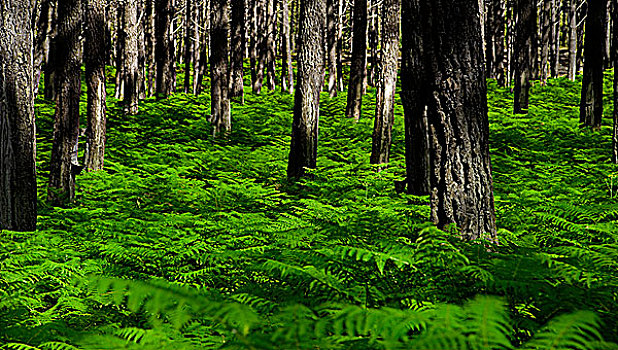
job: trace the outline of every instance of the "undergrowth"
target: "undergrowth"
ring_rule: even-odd
[[[611,164],[611,107],[607,108],[601,133],[578,128],[579,82],[558,79],[532,89],[530,114],[524,116],[511,114],[512,93],[489,82],[491,145],[500,244],[463,242],[453,233],[438,231],[428,221],[428,198],[394,193],[393,181],[404,178],[403,111],[398,100],[390,168],[379,172],[369,162],[375,91],[365,96],[362,119],[358,125],[344,117],[345,92],[332,99],[322,94],[318,167],[310,179],[290,184],[285,175],[290,137],[293,97],[277,92],[253,96],[247,90],[245,106],[233,104],[233,132],[228,139],[214,139],[207,118],[210,96],[177,94],[167,100],[144,100],[137,116],[123,116],[118,101],[110,98],[105,170],[78,176],[77,203],[66,209],[48,207],[44,199],[51,139],[53,103],[37,99],[40,223],[37,233],[0,232],[0,345],[2,349],[429,349],[612,349],[618,340],[618,202],[618,166]],[[607,106],[610,106],[611,76],[607,76]]]

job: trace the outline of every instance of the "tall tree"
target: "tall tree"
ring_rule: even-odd
[[[184,93],[189,93],[192,87],[191,80],[191,72],[192,74],[191,64],[194,63],[194,51],[195,45],[194,41],[195,37],[195,28],[196,22],[194,18],[195,14],[195,0],[185,0],[185,7],[184,30],[185,34],[184,43],[184,74],[185,78],[184,83]]]
[[[123,84],[124,88],[123,101],[125,112],[129,114],[136,114],[138,110],[139,99],[141,84],[139,64],[139,33],[141,30],[138,19],[139,0],[124,0],[123,23],[123,42],[122,47],[123,51],[122,58]]]
[[[291,35],[290,21],[289,8],[288,4],[290,0],[281,0],[281,6],[282,20],[281,27],[282,25],[281,35],[282,67],[282,91],[285,91],[292,94],[294,90],[294,74],[292,64]]]
[[[362,108],[362,99],[366,77],[367,59],[367,0],[354,0],[353,20],[352,53],[347,99],[346,114],[347,118],[353,118],[358,121],[360,119]]]
[[[299,43],[298,50],[298,67],[291,145],[288,162],[287,175],[291,178],[297,178],[305,175],[305,168],[315,168],[317,156],[319,108],[320,92],[322,88],[322,79],[324,50],[322,43],[322,34],[325,23],[325,12],[326,8],[324,0],[301,0],[300,5]]]
[[[612,35],[613,59],[614,72],[613,87],[614,91],[613,100],[614,105],[613,118],[613,162],[618,164],[618,73],[617,75],[618,67],[618,51],[617,53],[618,45],[618,5],[614,3],[612,7],[612,16],[611,20],[613,27],[612,31]]]
[[[236,100],[241,103],[244,103],[243,76],[243,66],[245,51],[246,50],[245,45],[245,0],[231,0],[231,25],[232,29],[231,38],[230,75],[231,83],[230,98]]]
[[[103,169],[106,131],[106,93],[105,66],[109,56],[107,44],[106,0],[87,0],[85,12],[86,29],[85,34],[85,50],[88,54],[84,56],[86,72],[87,98],[87,146],[85,152],[85,169],[92,171]]]
[[[489,131],[483,47],[481,33],[479,0],[421,0],[420,12],[423,16],[423,56],[427,73],[428,105],[428,119],[430,128],[431,156],[431,217],[440,229],[456,224],[462,237],[467,239],[486,238],[495,239],[496,231],[492,178],[489,151]]]
[[[328,73],[328,90],[330,97],[336,97],[338,92],[337,85],[337,34],[339,15],[338,16],[339,4],[339,0],[327,0],[326,30],[325,37],[326,35],[327,50],[326,50]]]
[[[513,54],[515,57],[515,62],[514,109],[514,113],[523,114],[527,113],[529,101],[529,92],[536,56],[534,52],[536,46],[534,42],[536,34],[536,16],[537,12],[536,7],[536,0],[517,0],[517,18],[515,40],[515,46]]]
[[[155,48],[156,44],[155,29],[156,25],[155,0],[145,0],[145,39],[146,53],[147,71],[146,80],[147,96],[154,96],[156,92],[156,76],[157,72],[156,67]]]
[[[543,5],[541,9],[541,43],[540,47],[541,51],[540,74],[540,79],[544,84],[547,80],[550,73],[550,55],[551,41],[552,13],[555,11],[553,7],[554,5],[554,0],[543,0]]]
[[[265,48],[266,52],[266,61],[265,68],[266,66],[267,85],[269,90],[274,91],[276,87],[276,55],[275,38],[277,23],[277,15],[275,9],[275,0],[267,0],[266,15],[265,19],[267,20]]]
[[[568,68],[568,78],[574,82],[577,72],[577,42],[578,44],[577,35],[577,18],[578,0],[569,0],[569,9],[568,13],[569,25]]]
[[[211,56],[210,60],[211,70],[211,116],[214,127],[214,134],[231,131],[231,119],[229,93],[229,80],[228,64],[227,60],[229,55],[228,33],[229,29],[228,16],[228,0],[211,0]]]
[[[268,30],[267,7],[267,0],[254,0],[252,9],[253,14],[252,43],[251,57],[252,77],[252,90],[254,94],[260,94],[263,86],[264,72],[267,62],[267,44]]]
[[[155,33],[155,58],[157,67],[156,72],[156,93],[158,98],[164,98],[170,95],[174,92],[175,73],[174,66],[174,47],[172,38],[173,34],[172,29],[172,21],[173,11],[172,0],[156,0],[155,5],[155,16],[156,20]]]
[[[0,4],[0,230],[5,229],[20,231],[32,231],[36,230],[37,214],[37,193],[35,159],[36,146],[35,129],[34,103],[33,38],[32,20],[34,5],[34,0],[3,0]]]
[[[603,78],[605,37],[606,33],[605,26],[607,4],[607,0],[594,0],[589,2],[588,13],[586,19],[586,26],[584,54],[584,66],[580,105],[580,124],[583,126],[589,126],[600,130],[603,110]]]
[[[48,199],[53,205],[61,205],[74,199],[75,189],[76,146],[79,128],[79,106],[81,91],[81,83],[80,79],[81,67],[79,38],[82,21],[81,0],[66,0],[58,2],[58,32],[56,38],[58,67],[56,74],[56,106],[50,168]]]
[[[505,75],[505,38],[506,2],[503,0],[489,0],[487,3],[486,15],[487,19],[485,23],[486,29],[485,33],[486,43],[486,55],[488,75],[491,78],[496,79],[501,86],[504,86],[506,82]]]
[[[380,57],[377,63],[376,106],[374,129],[372,137],[372,152],[370,160],[372,164],[383,164],[388,163],[392,136],[392,129],[394,122],[394,111],[399,49],[399,33],[401,0],[383,0],[381,13],[390,15],[382,17],[382,29]]]

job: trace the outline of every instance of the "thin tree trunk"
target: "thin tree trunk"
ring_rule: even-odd
[[[127,6],[127,0],[117,1],[116,14],[117,23],[116,27],[115,58],[116,73],[115,78],[115,89],[114,98],[119,99],[124,99],[124,85],[126,82],[125,76],[126,74],[125,69],[127,68],[125,64],[125,58],[126,50],[124,46],[127,43],[126,21],[125,11]]]
[[[488,2],[488,5],[486,13],[487,17],[486,26],[486,52],[487,68],[489,77],[497,80],[499,85],[504,86],[506,81],[505,76],[505,47],[504,43],[505,37],[505,1],[501,0],[493,0]]]
[[[262,89],[264,77],[264,70],[266,65],[267,53],[267,39],[268,21],[266,17],[267,6],[266,2],[267,0],[255,0],[254,9],[254,41],[255,39],[254,46],[255,55],[254,64],[254,73],[252,76],[252,89],[253,93],[259,95]]]
[[[553,0],[543,0],[542,14],[541,31],[541,56],[540,79],[543,84],[545,84],[549,76],[550,72],[550,51],[552,18],[552,13],[554,12],[553,5]]]
[[[431,134],[431,218],[440,229],[446,229],[455,224],[464,239],[488,238],[492,240],[496,239],[496,229],[491,168],[489,153],[489,131],[484,60],[478,0],[432,0],[422,2],[420,13],[424,14],[423,27],[423,45],[428,77],[429,100],[428,117]]]
[[[87,111],[87,146],[85,151],[84,166],[88,171],[95,171],[103,168],[106,131],[106,92],[105,67],[109,54],[106,42],[107,31],[106,0],[88,0],[85,15],[87,29],[85,33],[85,50],[88,54],[84,56],[86,72],[87,98],[88,102]]]
[[[569,21],[569,48],[568,63],[569,61],[568,70],[568,79],[574,81],[577,73],[577,12],[577,4],[578,0],[570,0]]]
[[[123,97],[123,101],[125,112],[132,115],[137,114],[138,110],[141,81],[140,82],[139,62],[138,35],[140,28],[138,20],[138,10],[139,0],[126,0],[124,7],[123,42],[122,47],[124,51],[122,55],[124,59],[122,63],[124,93]]]
[[[291,94],[294,92],[294,75],[292,63],[291,38],[291,33],[288,0],[281,0],[282,18],[281,43],[282,43],[282,90]]]
[[[267,82],[268,89],[273,92],[276,87],[276,58],[275,37],[277,25],[277,17],[275,9],[275,0],[267,0],[266,13],[267,28],[266,43],[266,58],[265,62]]]
[[[195,94],[198,95],[201,93],[203,86],[203,80],[206,73],[208,62],[209,52],[210,54],[209,48],[210,32],[209,34],[210,22],[210,0],[205,0],[202,8],[203,22],[201,23],[205,23],[204,33],[202,33],[201,48],[199,58],[199,70],[196,76],[195,89]]]
[[[405,117],[405,151],[407,176],[406,181],[408,194],[425,195],[430,193],[429,129],[426,112],[427,98],[425,87],[427,83],[427,79],[424,73],[426,71],[423,57],[422,18],[420,11],[420,0],[402,0],[402,41],[401,96]]]
[[[605,25],[607,4],[607,0],[596,0],[589,3],[587,19],[586,20],[586,32],[584,52],[585,57],[580,107],[580,122],[581,126],[589,126],[600,130],[602,120],[603,108],[603,66],[605,38]]]
[[[33,80],[34,96],[38,95],[39,84],[44,62],[46,61],[46,52],[48,51],[51,22],[53,14],[53,8],[51,5],[51,0],[42,0],[40,4],[39,15],[36,23],[37,32],[34,38],[34,82]]]
[[[337,34],[337,80],[338,78],[337,85],[339,91],[344,91],[345,87],[344,85],[343,72],[343,25],[344,10],[343,5],[343,0],[337,0],[338,4],[338,11]]]
[[[155,34],[156,38],[155,49],[155,56],[157,68],[156,81],[156,90],[157,98],[166,98],[174,92],[174,82],[175,78],[174,63],[174,47],[170,35],[172,28],[172,17],[173,13],[172,0],[156,0],[156,19]]]
[[[612,10],[612,21],[613,25],[612,36],[613,58],[614,71],[613,88],[614,92],[613,97],[613,104],[614,108],[613,113],[613,162],[618,165],[618,73],[617,75],[618,67],[618,52],[615,51],[618,47],[618,6],[614,3]]]
[[[240,103],[244,103],[243,76],[243,66],[245,50],[245,0],[232,0],[231,5],[231,24],[232,28],[231,41],[230,73],[231,77],[231,83],[230,98]]]
[[[357,121],[360,119],[362,110],[362,100],[364,88],[364,84],[366,79],[367,55],[367,0],[354,0],[354,28],[352,48],[352,59],[351,64],[347,98],[346,115],[349,118],[353,118]]]
[[[194,0],[185,0],[185,17],[184,19],[185,23],[184,29],[185,33],[184,44],[184,93],[188,94],[191,90],[192,85],[191,82],[191,76],[192,70],[191,64],[193,63],[194,51],[195,24],[194,15],[195,14],[194,7]]]
[[[518,0],[517,10],[518,14],[516,29],[515,48],[514,52],[515,58],[515,71],[514,102],[514,113],[519,114],[526,114],[528,109],[529,97],[529,91],[531,82],[533,66],[535,63],[535,58],[534,51],[536,47],[533,42],[535,38],[536,26],[536,9],[535,0]]]
[[[366,76],[367,83],[364,86],[363,94],[366,94],[366,86],[369,85],[375,87],[376,83],[377,74],[378,43],[379,41],[378,18],[379,18],[377,2],[376,0],[369,0],[369,22],[367,38],[370,55],[368,58],[368,72]]]
[[[37,221],[37,212],[36,149],[34,103],[33,35],[32,20],[34,0],[3,0],[0,4],[0,170],[0,232],[4,229],[16,231],[35,231]]]
[[[229,74],[227,61],[229,54],[228,32],[229,28],[227,7],[228,5],[227,0],[211,0],[211,56],[210,60],[211,66],[211,119],[214,126],[214,134],[227,133],[231,131],[231,122],[229,94]]]
[[[338,76],[337,67],[337,31],[339,0],[327,0],[327,16],[326,18],[327,22],[326,26],[327,54],[328,80],[328,91],[331,98],[336,97],[338,92],[337,85]]]
[[[552,0],[551,30],[550,65],[550,73],[552,77],[557,77],[560,70],[560,20],[561,16],[560,13],[562,5],[560,0]]]
[[[323,31],[325,23],[326,4],[324,0],[301,0],[300,7],[300,40],[298,50],[298,70],[291,144],[287,172],[289,178],[298,178],[304,176],[306,168],[316,168],[320,93],[322,89],[322,80],[324,50],[322,45]]]
[[[79,106],[81,91],[80,73],[81,61],[79,55],[79,35],[82,22],[80,0],[63,0],[58,3],[58,9],[57,58],[62,64],[57,67],[56,94],[56,109],[50,167],[50,173],[48,193],[48,199],[52,205],[61,205],[74,200],[75,193],[75,178],[76,156],[75,147],[77,143],[79,124]]]
[[[57,54],[56,39],[58,26],[57,11],[58,6],[56,5],[52,11],[52,15],[49,21],[51,29],[49,39],[49,53],[46,60],[44,68],[44,97],[48,100],[55,100],[55,94],[56,90],[55,83],[56,70],[58,62],[56,58]]]
[[[370,160],[372,164],[386,164],[389,160],[389,155],[392,138],[392,129],[394,122],[394,111],[399,51],[399,33],[401,0],[383,0],[382,5],[382,13],[390,15],[382,17],[382,30],[380,58],[377,62],[376,109],[375,116],[374,129],[372,137],[372,152]]]
[[[154,96],[156,92],[156,69],[155,48],[156,44],[155,29],[156,24],[155,19],[156,17],[154,4],[155,0],[146,0],[146,8],[145,12],[146,22],[145,29],[146,27],[146,52],[147,70],[147,86],[148,96]]]

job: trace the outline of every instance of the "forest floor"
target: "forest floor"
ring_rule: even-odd
[[[332,99],[322,94],[318,167],[311,178],[292,184],[285,179],[294,97],[276,92],[255,96],[247,92],[245,105],[232,104],[233,131],[229,138],[215,140],[205,116],[209,113],[209,96],[177,94],[166,100],[145,99],[137,116],[124,116],[117,100],[108,98],[108,136],[105,170],[77,176],[77,201],[69,208],[51,208],[44,202],[52,135],[53,103],[40,99],[36,101],[40,206],[39,230],[34,233],[0,232],[0,349],[170,349],[195,348],[284,349],[509,348],[613,348],[618,338],[618,165],[611,164],[611,75],[607,72],[605,117],[600,133],[578,128],[579,82],[558,79],[532,89],[529,115],[512,115],[512,93],[489,82],[490,139],[499,243],[495,246],[460,241],[455,235],[436,230],[428,221],[428,198],[395,193],[393,182],[405,178],[402,106],[397,102],[391,161],[387,170],[379,172],[369,162],[375,100],[372,88],[365,97],[361,121],[357,124],[344,117],[346,93]]]

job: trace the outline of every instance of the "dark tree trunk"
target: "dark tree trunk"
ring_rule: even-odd
[[[394,111],[399,51],[399,38],[400,14],[401,0],[383,0],[382,5],[382,13],[390,15],[382,17],[382,30],[380,58],[377,63],[376,107],[374,127],[372,138],[372,152],[370,160],[372,164],[386,164],[389,160],[389,153],[392,139],[391,135],[394,122]]]
[[[211,27],[210,26],[210,15],[209,4],[210,0],[206,0],[202,10],[203,19],[202,23],[205,23],[205,29],[202,34],[201,46],[198,63],[199,67],[198,74],[196,75],[195,90],[195,94],[198,95],[201,93],[203,86],[202,82],[206,73],[208,63],[209,51],[209,46],[210,34],[207,28]]]
[[[354,0],[354,13],[353,18],[354,22],[352,42],[352,54],[347,98],[346,115],[349,118],[353,118],[357,121],[360,119],[362,110],[362,100],[364,88],[364,84],[366,79],[367,55],[367,0]]]
[[[337,67],[337,52],[338,36],[337,38],[338,30],[338,19],[339,0],[327,0],[327,13],[326,22],[327,20],[326,28],[327,54],[328,80],[328,90],[330,97],[336,97],[338,92],[337,85],[338,76]]]
[[[254,94],[261,94],[264,77],[264,70],[266,65],[267,53],[267,40],[268,20],[266,15],[267,7],[266,0],[255,0],[254,5],[254,30],[253,43],[254,55],[253,66],[254,68],[252,76],[252,90]]]
[[[618,6],[614,2],[612,10],[612,18],[611,20],[613,25],[612,34],[612,40],[614,73],[613,87],[614,91],[613,98],[613,104],[614,108],[613,113],[613,162],[618,164],[618,73],[617,75],[618,67],[618,52],[616,51],[618,48]]]
[[[123,25],[123,42],[122,47],[124,51],[122,55],[123,59],[122,64],[124,93],[123,98],[125,113],[133,115],[138,113],[139,98],[141,83],[140,79],[139,62],[139,36],[140,28],[138,20],[138,12],[139,0],[126,0],[123,13],[124,14]]]
[[[155,19],[156,17],[154,4],[155,0],[146,0],[145,14],[146,22],[146,32],[145,34],[147,51],[146,58],[148,70],[147,75],[147,84],[148,96],[154,96],[156,92],[156,69],[155,48],[156,44],[155,29],[156,24]]]
[[[55,81],[57,61],[56,56],[57,56],[56,37],[58,28],[57,11],[58,5],[56,5],[55,10],[51,10],[52,14],[49,22],[51,27],[49,41],[49,51],[44,68],[44,98],[50,100],[55,100],[55,91],[56,93]]]
[[[15,231],[35,231],[37,221],[37,192],[35,158],[36,148],[34,106],[33,35],[32,20],[34,0],[3,0],[0,4],[0,170],[0,231],[7,229]]]
[[[499,85],[503,86],[506,84],[505,53],[505,19],[506,14],[505,1],[501,0],[489,0],[486,13],[487,18],[486,25],[486,54],[487,66],[489,77],[497,80]]]
[[[39,84],[42,71],[43,65],[46,60],[46,56],[49,46],[49,39],[51,26],[51,22],[53,14],[53,6],[51,6],[51,0],[42,0],[40,4],[39,14],[37,19],[36,26],[37,31],[34,42],[34,82],[33,80],[34,95],[36,96],[38,93]]]
[[[231,28],[232,26],[231,43],[230,71],[231,83],[230,98],[240,103],[244,103],[243,76],[243,66],[245,50],[245,0],[232,0],[231,5]]]
[[[523,114],[527,113],[529,100],[529,91],[531,83],[533,65],[535,64],[535,57],[534,51],[536,47],[534,43],[536,28],[536,0],[518,0],[517,7],[518,16],[517,17],[514,55],[515,57],[515,79],[514,94],[514,113],[519,114]]]
[[[106,0],[88,0],[85,15],[87,29],[85,33],[85,50],[88,54],[84,56],[86,71],[87,97],[88,101],[87,112],[87,146],[85,152],[84,165],[87,170],[94,171],[103,169],[106,131],[106,92],[105,67],[109,54],[107,46],[107,31]]]
[[[266,37],[266,59],[265,63],[268,89],[273,92],[276,87],[276,55],[275,38],[277,23],[277,17],[275,9],[275,0],[268,0],[266,8],[267,11],[266,16],[267,25],[266,30],[267,30]]]
[[[126,37],[127,33],[125,29],[126,22],[125,9],[127,5],[126,1],[117,1],[116,16],[117,23],[116,27],[115,56],[116,75],[115,76],[115,89],[114,98],[119,99],[124,99],[124,86],[126,81],[125,76],[125,58],[126,50],[124,46],[127,42],[127,38]]]
[[[61,205],[74,200],[75,192],[75,148],[77,141],[79,125],[79,106],[81,91],[80,72],[81,63],[79,55],[79,36],[82,22],[80,0],[66,0],[58,2],[58,6],[57,61],[62,64],[57,67],[56,84],[56,108],[51,156],[48,198],[52,205]]]
[[[155,34],[156,38],[155,49],[155,56],[157,68],[156,81],[156,93],[158,98],[166,98],[174,92],[175,71],[174,70],[174,47],[171,32],[173,11],[172,0],[156,0],[156,19]]]
[[[282,53],[282,90],[291,94],[294,92],[294,75],[292,63],[291,38],[289,9],[288,4],[289,0],[281,0],[282,21],[281,40],[282,45],[281,49]]]
[[[326,5],[324,0],[301,0],[300,7],[300,22],[299,26],[300,40],[298,48],[298,69],[291,143],[287,172],[289,178],[298,178],[305,175],[305,168],[315,168],[317,155],[319,108],[320,93],[322,89],[322,78],[324,55],[322,41],[325,22]]]
[[[489,135],[485,73],[478,0],[432,0],[421,2],[420,13],[424,14],[423,27],[423,43],[428,85],[422,88],[429,89],[428,110],[428,119],[431,132],[431,218],[441,230],[456,224],[464,239],[488,238],[495,241],[496,230],[492,179],[489,152]]]
[[[552,0],[551,28],[550,61],[550,73],[552,77],[558,77],[558,73],[560,70],[560,26],[561,11],[562,5],[561,0]]]
[[[587,18],[586,19],[586,31],[584,53],[585,57],[581,95],[580,110],[580,122],[581,126],[589,126],[600,130],[603,110],[603,87],[604,49],[606,32],[605,27],[607,0],[594,0],[589,2]]]
[[[377,74],[378,43],[379,39],[378,28],[378,20],[379,16],[377,2],[376,0],[370,1],[368,2],[369,8],[369,24],[367,38],[370,55],[368,58],[368,64],[367,82],[364,86],[363,94],[366,94],[366,85],[375,86],[376,82]]]
[[[185,0],[185,23],[184,29],[185,33],[184,44],[184,93],[188,94],[191,90],[192,85],[191,82],[191,75],[192,71],[191,66],[193,62],[194,52],[194,42],[196,21],[194,19],[194,0]]]
[[[228,61],[229,51],[228,34],[229,28],[227,8],[228,4],[227,0],[211,0],[211,56],[210,60],[211,68],[211,119],[214,126],[214,134],[225,133],[231,131],[231,120],[229,94],[229,82]]]
[[[577,42],[578,44],[577,35],[577,6],[578,0],[570,0],[569,15],[569,37],[568,74],[568,79],[574,81],[577,73]]]
[[[553,5],[553,0],[543,0],[543,5],[541,15],[542,20],[541,23],[541,43],[540,47],[541,51],[540,74],[540,79],[543,84],[545,84],[549,76],[550,72],[550,47],[551,39],[552,13],[554,12]]]
[[[423,50],[422,27],[420,9],[420,0],[402,0],[402,24],[402,53],[401,83],[402,89],[400,94],[404,108],[405,120],[405,148],[407,179],[407,194],[425,195],[430,193],[429,129],[426,112],[427,98],[425,87],[427,83],[425,75],[425,66],[423,56]]]

